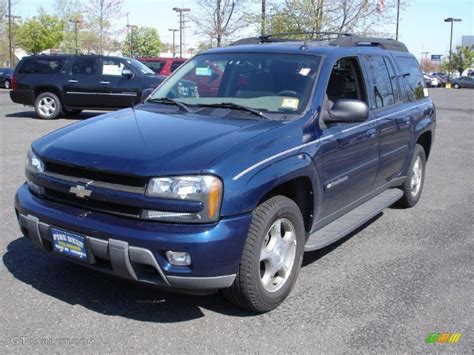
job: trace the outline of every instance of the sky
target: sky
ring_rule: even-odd
[[[411,52],[419,58],[422,52],[445,55],[449,52],[450,24],[443,21],[447,17],[461,18],[462,22],[454,22],[453,41],[453,49],[456,44],[461,44],[461,35],[474,35],[474,0],[405,0],[410,4],[402,11],[399,32],[399,40],[405,43]],[[172,43],[172,34],[168,29],[179,28],[177,13],[172,11],[172,7],[181,7],[196,8],[196,0],[124,0],[123,17],[116,21],[116,25],[126,27],[126,13],[129,13],[130,24],[153,27],[159,31],[162,41]],[[36,15],[41,5],[49,12],[53,12],[55,0],[14,0],[16,4],[13,9],[15,15],[20,15],[23,19]],[[185,33],[185,41],[189,47],[195,47],[201,39],[199,35],[193,33],[192,29],[187,29]],[[247,0],[248,6],[258,7],[258,0]],[[389,32],[395,34],[395,24],[383,28]],[[377,0],[372,0],[375,4]]]

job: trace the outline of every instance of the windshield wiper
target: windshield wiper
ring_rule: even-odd
[[[224,103],[206,104],[199,104],[200,107],[202,107],[225,108],[249,112],[262,118],[269,120],[271,120],[271,119],[260,111],[246,106],[228,102],[222,102]]]
[[[146,101],[146,102],[157,103],[172,105],[178,106],[181,109],[187,112],[193,112],[186,104],[182,103],[182,102],[167,98],[151,98]]]

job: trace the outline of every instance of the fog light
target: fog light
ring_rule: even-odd
[[[189,253],[185,252],[166,251],[166,256],[170,264],[177,266],[187,266],[191,265],[191,257]]]

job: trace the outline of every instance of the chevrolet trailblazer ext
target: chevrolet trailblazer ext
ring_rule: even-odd
[[[304,252],[322,248],[343,237],[395,202],[404,207],[413,207],[419,200],[424,181],[425,165],[433,142],[436,116],[416,60],[402,43],[392,40],[342,35],[324,40],[295,41],[269,36],[239,41],[228,47],[214,49],[197,56],[182,66],[137,107],[109,113],[61,128],[32,143],[26,169],[27,182],[16,193],[15,207],[22,232],[38,247],[72,261],[129,279],[179,291],[206,292],[221,290],[230,301],[241,307],[260,312],[274,309],[288,296],[298,276]],[[200,84],[206,87],[205,95],[200,92]]]

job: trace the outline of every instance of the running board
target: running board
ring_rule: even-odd
[[[311,234],[308,239],[305,246],[305,251],[310,251],[324,248],[347,235],[380,213],[384,209],[390,206],[401,198],[404,192],[397,188],[391,188],[374,197],[368,201],[332,222]]]

